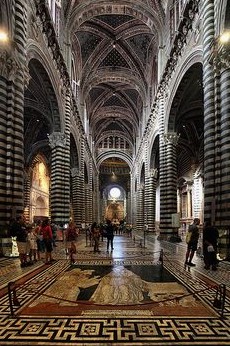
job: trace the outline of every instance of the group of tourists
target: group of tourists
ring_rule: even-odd
[[[14,220],[12,220],[9,229],[10,236],[16,237],[17,244],[21,266],[22,267],[28,266],[41,259],[41,253],[45,253],[45,263],[48,264],[52,263],[53,259],[52,254],[53,248],[56,246],[55,241],[57,234],[57,227],[54,223],[50,222],[48,217],[40,221],[33,225],[29,224],[27,225],[23,216],[19,216]],[[210,221],[207,220],[204,225],[203,232],[203,247],[202,245],[204,264],[204,268],[208,270],[211,269],[215,271],[218,263],[217,256],[217,248],[219,233],[216,227],[212,226]],[[113,243],[114,235],[116,232],[116,227],[109,219],[104,223],[99,224],[94,221],[88,230],[94,253],[100,253],[99,247],[100,239],[105,237],[107,240],[107,252],[114,250]],[[199,226],[200,222],[200,218],[194,218],[193,223],[189,227],[186,235],[187,249],[185,257],[185,266],[195,267],[195,263],[192,262],[194,255],[198,248],[198,244],[200,236]],[[68,255],[71,263],[74,263],[74,256],[76,253],[76,241],[80,231],[72,220],[67,226],[64,239],[66,243],[66,252]]]
[[[113,243],[115,229],[115,225],[112,224],[111,220],[107,219],[105,224],[101,223],[102,224],[98,224],[94,221],[90,229],[90,233],[89,235],[92,242],[92,245],[94,249],[94,253],[100,253],[99,247],[100,237],[102,238],[102,242],[105,237],[107,240],[107,252],[109,252],[109,249],[114,250]]]
[[[55,225],[50,224],[50,222],[48,218],[43,219],[45,220],[39,221],[34,225],[30,224],[26,224],[23,216],[21,215],[11,222],[9,229],[10,236],[16,237],[16,239],[21,267],[25,267],[32,264],[41,258],[41,253],[45,253],[45,263],[49,264],[53,262],[52,253],[53,247],[56,246],[55,241],[56,234],[55,233]]]

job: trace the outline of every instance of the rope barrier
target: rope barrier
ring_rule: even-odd
[[[164,299],[157,301],[150,301],[142,303],[131,304],[127,304],[127,306],[133,306],[140,305],[144,306],[151,305],[151,306],[174,301],[178,301],[189,296],[197,296],[201,293],[205,292],[208,290],[212,290],[216,289],[216,295],[213,302],[213,307],[220,310],[220,314],[223,319],[225,306],[226,296],[226,285],[221,284],[219,285],[207,285],[206,287],[199,290],[193,293],[183,294],[179,296],[171,298]],[[14,282],[8,282],[8,292],[10,312],[11,317],[15,317],[14,306],[20,306],[20,303],[17,297],[16,289],[24,285],[17,284]],[[105,305],[87,301],[74,301],[51,295],[45,293],[41,293],[38,295],[42,296],[59,300],[59,301],[68,302],[75,305],[83,304],[83,305],[106,306],[111,306],[111,304],[105,304]],[[167,256],[164,254],[163,249],[159,251],[154,252],[151,254],[160,253],[159,260],[163,268],[164,256],[167,260]],[[27,288],[27,292],[34,293],[35,295],[35,291]],[[57,275],[60,276],[61,274]],[[120,304],[123,305],[125,304]]]
[[[207,291],[207,289],[209,290],[218,289],[220,285],[209,285],[207,288],[201,289],[193,293],[184,294],[176,297],[163,299],[158,301],[150,301],[142,303],[128,304],[126,305],[129,306],[134,306],[139,305],[143,306],[152,305],[150,306],[175,301],[173,300],[178,301],[184,298],[191,296],[195,297],[196,296],[203,292]],[[56,297],[52,295],[44,293],[40,293],[40,296],[42,296],[58,300],[63,302],[67,302],[76,305],[82,304],[83,305],[104,306],[110,306],[111,308],[111,304],[100,304],[90,301],[74,301],[59,297]],[[11,316],[14,317],[13,305],[20,306],[20,304],[17,299],[15,300],[10,300],[10,304]],[[16,294],[15,287],[16,289],[16,287],[15,283],[11,282],[10,284],[12,285],[14,294]],[[223,302],[221,299],[221,307],[216,307],[219,309],[221,308],[223,313]],[[35,291],[27,289],[27,292],[32,293]],[[17,285],[18,288],[21,285]],[[124,305],[126,304],[122,304],[120,305]]]
[[[222,319],[224,315],[224,314],[226,298],[226,286],[225,284],[213,285],[208,285],[206,284],[209,290],[210,289],[216,289],[216,295],[213,302],[213,307],[219,310],[220,310],[220,315]],[[168,255],[164,255],[165,257],[171,265],[173,265],[172,261],[166,256]],[[207,288],[206,288],[202,290],[195,293],[197,294],[207,290]]]

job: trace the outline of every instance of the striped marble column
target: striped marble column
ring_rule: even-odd
[[[136,182],[135,176],[132,171],[132,174],[130,174],[130,217],[129,215],[130,222],[131,224],[136,225],[136,212],[135,214],[136,208],[136,204],[137,194],[135,184],[135,180]]]
[[[163,148],[161,148],[161,165],[160,184],[161,188],[160,195],[160,232],[162,237],[173,234],[172,225],[172,214],[177,213],[177,176],[176,153],[176,147],[179,137],[176,133],[170,132],[164,135],[164,141]]]
[[[12,17],[14,18],[12,30],[13,34],[12,39],[8,44],[0,48],[0,133],[1,131],[0,148],[1,155],[0,158],[0,189],[1,193],[0,204],[0,225],[4,225],[9,222],[11,217],[15,217],[23,212],[24,203],[23,200],[23,192],[24,148],[23,144],[24,126],[24,120],[23,116],[24,108],[24,87],[27,79],[28,71],[26,64],[25,52],[27,21],[27,14],[25,1],[15,0],[12,4]]]
[[[74,220],[78,228],[81,228],[82,223],[86,221],[82,219],[83,204],[83,199],[84,201],[83,194],[83,188],[84,180],[82,172],[78,169],[74,167],[71,171],[72,189],[72,205]]]
[[[137,204],[136,213],[136,231],[140,233],[144,231],[145,222],[144,211],[144,186],[140,186],[137,192],[137,197],[136,206]]]
[[[70,214],[70,195],[67,190],[66,186],[69,186],[69,182],[70,176],[66,174],[66,170],[70,171],[68,160],[66,162],[66,155],[68,155],[66,148],[67,143],[65,134],[58,132],[53,132],[49,137],[49,141],[51,148],[52,152],[51,163],[51,193],[50,198],[51,212],[51,216],[55,223],[69,222]]]
[[[85,189],[84,187],[85,193],[85,222],[91,224],[92,224],[92,205],[93,207],[92,198],[92,189],[90,185],[91,184],[85,184]]]
[[[210,57],[212,53],[214,36],[214,0],[204,0],[202,3],[203,37],[203,76],[204,98],[204,202],[204,218],[210,218],[211,216],[215,218],[216,192],[216,178],[219,174],[217,171],[217,167],[219,159],[216,155],[216,151],[218,140],[218,126],[219,128],[217,113],[218,113],[217,106],[219,106],[215,102],[215,89],[218,90],[218,79],[214,80],[214,69],[210,61]]]
[[[99,178],[98,174],[95,174],[94,182],[93,187],[94,185],[93,192],[93,220],[95,220],[97,222],[101,222],[101,218],[100,205],[99,200],[100,202],[99,187]]]
[[[159,92],[158,97],[158,101],[156,107],[156,111],[158,115],[159,129],[159,172],[160,194],[160,225],[159,223],[160,232],[162,232],[162,236],[164,239],[164,233],[166,232],[164,222],[164,217],[166,213],[167,215],[167,210],[165,209],[164,192],[166,195],[167,191],[167,189],[165,193],[164,191],[165,187],[164,186],[166,178],[166,166],[165,145],[165,139],[164,135],[165,131],[165,103],[166,105],[165,98],[165,89],[166,88],[162,87]],[[162,226],[162,231],[161,228],[161,224]]]
[[[68,215],[68,219],[65,220],[69,222],[70,214],[70,181],[71,177],[70,164],[70,120],[72,111],[71,108],[71,97],[70,99],[71,92],[68,86],[69,85],[65,85],[65,81],[63,81],[63,87],[62,85],[63,93],[63,103],[65,103],[65,128],[64,132],[65,136],[65,145],[63,148],[64,159],[63,160],[64,172],[63,170],[64,178],[64,188],[63,193],[65,197],[65,201],[66,205],[65,212],[66,218]]]
[[[24,172],[24,216],[27,223],[32,222],[33,222],[32,217],[30,220],[30,215],[32,216],[30,203],[30,199],[31,181],[31,174],[30,169],[28,172]]]
[[[220,158],[221,166],[220,180],[221,184],[220,190],[218,198],[219,202],[217,206],[216,215],[216,224],[229,227],[230,221],[230,176],[229,172],[230,168],[230,51],[226,52],[226,56],[220,54],[221,63],[220,86],[221,103],[220,110],[221,114],[220,121],[220,134],[221,138],[220,140],[221,154]]]
[[[100,216],[102,221],[104,221],[106,218],[107,201],[105,198],[104,199],[102,195],[100,198]]]
[[[146,220],[148,227],[148,231],[150,231],[150,232],[155,230],[155,219],[156,199],[156,186],[157,170],[155,169],[151,169],[145,180],[145,204]]]
[[[95,219],[93,220],[93,170],[92,159],[90,159],[89,164],[89,185],[88,198],[87,202],[88,206],[88,221],[91,225],[93,221],[96,221]]]
[[[83,175],[82,186],[82,190],[78,192],[81,193],[82,205],[82,213],[81,220],[82,218],[82,223],[85,223],[86,221],[86,216],[85,211],[86,213],[85,195],[84,185],[85,181],[84,176],[85,176],[84,171],[85,173],[85,149],[86,145],[85,143],[85,139],[84,135],[82,135],[80,141],[80,151],[81,149],[80,156],[80,171],[81,171]]]
[[[131,192],[129,191],[127,191],[126,198],[126,220],[128,224],[132,223],[131,212]]]

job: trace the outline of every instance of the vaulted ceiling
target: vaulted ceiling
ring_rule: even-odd
[[[160,1],[155,0],[143,1],[77,1],[67,2],[66,11],[67,24],[70,30],[70,42],[73,53],[73,63],[75,71],[75,77],[80,87],[80,97],[86,108],[90,130],[96,149],[100,142],[102,135],[109,134],[113,131],[118,132],[119,136],[128,139],[133,147],[139,132],[146,105],[151,103],[151,89],[156,79],[157,67],[157,56],[160,37],[158,33],[162,32],[163,16],[163,9]]]

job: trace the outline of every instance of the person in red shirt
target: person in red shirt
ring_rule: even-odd
[[[50,264],[53,261],[52,256],[52,249],[53,251],[52,242],[52,232],[48,217],[42,221],[41,232],[43,239],[43,240],[45,247],[45,256],[46,264]]]

